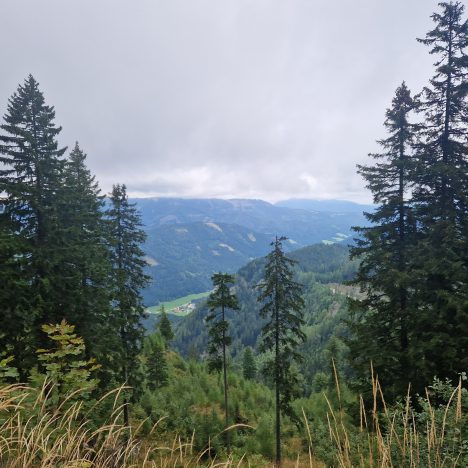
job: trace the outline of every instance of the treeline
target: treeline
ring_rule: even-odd
[[[48,324],[57,324],[65,320],[76,327],[76,333],[83,338],[87,356],[99,362],[100,385],[107,387],[134,381],[135,358],[141,346],[143,331],[140,321],[144,313],[140,292],[148,281],[142,270],[145,264],[140,246],[145,238],[136,209],[128,202],[125,185],[115,185],[107,201],[101,194],[97,182],[86,166],[86,156],[77,143],[67,156],[67,148],[60,148],[57,140],[62,128],[56,125],[54,108],[47,105],[35,79],[30,74],[9,100],[0,135],[0,305],[2,324],[0,335],[0,349],[3,356],[13,356],[11,364],[18,370],[20,380],[25,382],[38,363],[37,349],[48,347],[47,336],[41,327]]]
[[[421,394],[434,376],[456,380],[468,367],[468,72],[468,22],[463,16],[464,7],[461,2],[439,3],[440,10],[432,15],[435,26],[420,42],[429,47],[429,52],[435,59],[435,71],[427,86],[414,96],[404,82],[398,87],[385,119],[386,137],[378,141],[382,152],[369,155],[376,161],[371,165],[359,167],[359,172],[364,178],[378,208],[366,216],[373,225],[355,230],[360,235],[351,256],[362,260],[354,283],[361,286],[366,298],[353,302],[352,338],[349,342],[353,363],[361,381],[358,387],[363,392],[370,380],[369,360],[373,365],[373,369],[391,399],[406,394],[411,383],[411,395]]]

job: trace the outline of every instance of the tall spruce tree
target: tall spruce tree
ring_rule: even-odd
[[[34,350],[40,335],[40,325],[46,322],[58,322],[61,314],[61,299],[56,287],[60,280],[56,273],[57,267],[63,260],[64,251],[60,247],[62,234],[57,212],[57,201],[62,183],[64,161],[62,157],[66,148],[58,148],[57,137],[62,129],[54,124],[55,112],[53,107],[47,105],[37,82],[30,74],[9,100],[7,111],[1,126],[0,147],[0,193],[3,193],[1,221],[1,249],[8,276],[0,286],[0,306],[6,327],[5,340],[12,345],[17,367],[23,379],[34,362]]]
[[[305,336],[301,329],[304,324],[303,313],[304,302],[301,295],[303,286],[293,280],[293,271],[292,267],[296,262],[286,257],[283,251],[282,243],[287,237],[276,237],[272,243],[273,249],[266,257],[264,280],[259,284],[260,293],[258,299],[261,304],[260,315],[268,320],[262,329],[262,341],[260,347],[261,352],[271,353],[272,357],[264,366],[263,371],[267,378],[271,379],[275,386],[275,407],[276,419],[275,423],[276,445],[276,466],[281,466],[281,413],[293,416],[290,404],[294,396],[293,393],[297,383],[297,378],[293,370],[293,363],[302,361],[302,356],[297,352],[297,348],[301,341],[305,341]]]
[[[209,369],[223,371],[224,395],[225,421],[225,428],[229,427],[228,387],[227,374],[227,370],[226,347],[231,344],[231,338],[228,334],[229,323],[226,319],[226,310],[239,310],[237,298],[235,294],[231,293],[230,287],[234,282],[234,276],[224,273],[216,273],[211,278],[213,283],[214,289],[208,298],[207,305],[210,311],[206,318],[209,329],[208,333],[210,338],[208,349],[209,355]],[[230,450],[230,431],[226,431],[226,440],[228,453]]]
[[[468,22],[463,18],[464,8],[461,2],[444,2],[439,4],[440,10],[432,15],[435,26],[420,42],[430,48],[430,54],[435,56],[435,74],[420,96],[420,109],[425,118],[417,151],[416,185],[414,200],[419,228],[419,241],[414,253],[414,274],[419,284],[417,295],[420,304],[416,327],[419,332],[418,340],[421,344],[417,358],[417,370],[422,382],[427,384],[435,375],[456,379],[458,373],[468,368],[468,253],[468,69]]]
[[[110,196],[110,207],[107,212],[109,231],[109,238],[112,266],[112,289],[113,321],[120,339],[120,355],[119,360],[121,375],[121,383],[130,385],[134,387],[138,387],[138,364],[137,357],[142,345],[144,330],[140,320],[146,315],[140,291],[148,284],[149,278],[143,271],[146,264],[141,246],[147,236],[141,228],[140,215],[133,204],[129,203],[125,185],[115,185]],[[128,400],[125,395],[124,408],[124,424],[128,426],[129,422]]]
[[[94,177],[86,166],[86,157],[77,142],[65,164],[64,183],[59,200],[59,218],[64,234],[64,243],[63,247],[66,252],[66,261],[60,265],[62,280],[59,285],[64,303],[64,315],[70,323],[75,324],[78,332],[84,339],[87,353],[91,356],[97,358],[104,368],[108,367],[107,357],[109,349],[113,349],[111,328],[109,327],[110,311],[109,279],[111,270],[111,262],[106,237],[106,222],[104,218],[104,199]]]
[[[360,235],[351,251],[352,257],[361,257],[361,263],[354,283],[359,284],[365,295],[364,299],[351,301],[354,320],[352,322],[354,337],[349,341],[351,361],[361,378],[369,374],[371,360],[389,399],[406,393],[409,382],[415,377],[412,345],[419,346],[417,342],[412,343],[414,332],[412,328],[416,313],[413,295],[411,264],[415,242],[416,229],[412,207],[408,198],[411,194],[413,163],[412,153],[417,127],[410,122],[410,114],[415,110],[415,102],[404,82],[396,91],[391,107],[387,111],[384,125],[389,134],[387,138],[377,141],[384,151],[369,155],[377,162],[369,166],[358,165],[358,171],[366,181],[377,207],[375,211],[365,214],[372,226],[361,228],[354,228]],[[368,382],[363,378],[362,391],[369,387]]]

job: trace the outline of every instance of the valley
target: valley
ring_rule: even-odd
[[[195,308],[195,304],[209,295],[209,292],[203,292],[205,293],[191,294],[175,299],[171,301],[163,302],[155,306],[151,306],[146,309],[147,312],[151,314],[159,314],[163,306],[167,314],[172,314],[178,316],[185,316],[192,312]]]
[[[344,376],[348,375],[350,370],[344,359],[345,347],[344,341],[348,333],[344,324],[348,314],[347,297],[360,295],[355,287],[342,284],[351,279],[357,270],[358,262],[349,260],[349,250],[347,246],[339,244],[328,245],[316,244],[289,252],[288,257],[297,262],[294,268],[296,280],[303,285],[305,331],[306,339],[300,348],[303,354],[310,357],[301,369],[308,387],[308,391],[312,391],[314,377],[317,372],[329,372],[329,360],[332,355]],[[227,312],[232,340],[229,350],[229,355],[234,362],[240,363],[243,351],[247,346],[257,350],[260,340],[260,331],[266,321],[259,316],[260,306],[257,301],[258,293],[255,287],[262,278],[265,260],[261,258],[249,262],[237,271],[234,289],[240,305],[239,311],[231,310]],[[175,323],[175,337],[172,346],[183,356],[196,355],[200,357],[204,355],[209,340],[204,318],[208,312],[203,300],[190,314]]]
[[[147,238],[144,248],[148,265],[145,272],[152,278],[151,284],[143,291],[144,302],[149,306],[158,305],[162,302],[169,301],[191,294],[198,294],[211,289],[211,274],[220,271],[234,273],[250,261],[266,254],[275,235],[284,235],[289,238],[284,247],[287,252],[315,243],[333,244],[338,243],[349,244],[352,240],[351,226],[367,224],[363,211],[372,210],[372,206],[337,200],[290,200],[273,204],[259,200],[184,199],[172,198],[156,198],[152,199],[133,199],[140,213]]]

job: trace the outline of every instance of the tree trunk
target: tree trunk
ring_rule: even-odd
[[[223,368],[224,390],[224,394],[225,416],[225,431],[229,427],[228,398],[228,387],[227,376],[226,355],[225,332],[223,329]],[[226,432],[226,444],[228,455],[230,452],[230,432],[228,429]],[[225,310],[223,304],[222,309],[222,320],[224,323],[225,317]]]
[[[125,427],[129,427],[129,414],[128,403],[128,399],[124,391],[123,412],[123,423]],[[123,370],[125,385],[127,385],[128,376],[127,373],[127,367],[128,366],[124,365]]]
[[[399,159],[401,164],[399,170],[399,225],[398,266],[400,272],[402,273],[406,268],[406,256],[405,243],[406,239],[405,232],[405,206],[404,195],[405,183],[403,165],[404,157],[404,148],[403,137],[400,137]],[[400,285],[399,289],[400,327],[400,345],[402,353],[401,355],[403,371],[407,370],[407,360],[408,336],[406,323],[407,305],[407,288]]]
[[[276,272],[275,287],[275,356],[275,400],[276,422],[275,426],[276,432],[276,455],[275,466],[278,468],[281,466],[281,434],[280,396],[280,391],[279,352],[279,323],[278,284],[278,268]]]

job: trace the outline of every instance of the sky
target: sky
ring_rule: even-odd
[[[438,8],[435,0],[125,0],[0,0],[0,116],[5,115],[8,98],[30,72],[39,82],[47,103],[55,107],[57,124],[63,127],[59,142],[71,149],[76,140],[88,156],[88,164],[106,193],[114,183],[125,183],[133,196],[160,196],[280,199],[294,198],[343,199],[367,203],[372,199],[355,167],[369,162],[368,153],[377,149],[375,140],[384,137],[383,119],[396,89],[404,79],[413,92],[419,92],[433,73],[432,59],[425,46],[415,41],[433,26],[429,15]]]

